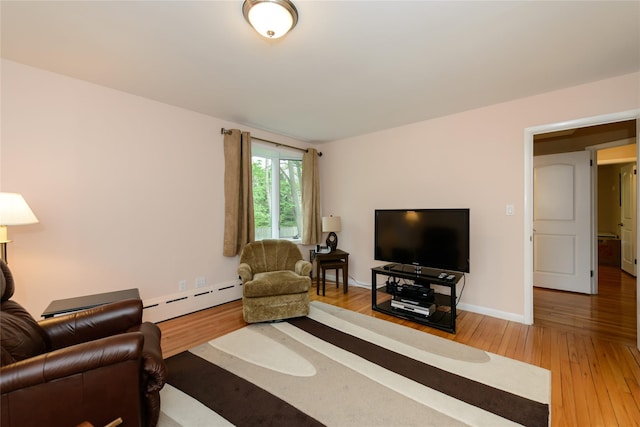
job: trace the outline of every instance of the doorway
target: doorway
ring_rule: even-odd
[[[599,266],[605,265],[618,267],[634,278],[637,274],[637,256],[636,233],[637,197],[636,180],[637,160],[635,156],[636,149],[635,145],[624,145],[616,148],[619,153],[628,153],[624,155],[609,153],[612,149],[598,151],[598,193],[597,207],[598,216],[597,221]]]
[[[533,168],[534,136],[542,134],[556,133],[556,137],[561,133],[570,133],[577,129],[625,121],[634,121],[636,128],[638,127],[638,118],[640,118],[640,109],[624,112],[576,120],[569,122],[538,126],[525,129],[524,141],[525,145],[525,187],[524,250],[525,255],[524,284],[524,315],[525,323],[533,324]],[[638,332],[638,343],[640,347],[640,332]],[[636,288],[638,288],[638,281],[636,280]],[[640,312],[638,318],[640,319]]]

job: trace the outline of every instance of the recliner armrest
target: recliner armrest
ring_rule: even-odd
[[[253,279],[253,274],[251,266],[247,263],[240,263],[237,270],[238,274],[239,275],[241,279],[243,284]]]
[[[72,346],[27,359],[0,368],[0,388],[4,395],[16,390],[41,384],[84,372],[101,367],[107,366],[130,360],[135,360],[141,357],[144,338],[142,333],[134,332],[109,337]]]
[[[312,265],[310,262],[303,260],[298,260],[295,265],[295,272],[299,275],[305,276],[309,276],[311,273],[312,269]]]
[[[168,371],[162,355],[161,344],[161,332],[157,325],[149,322],[145,322],[140,325],[132,329],[141,332],[144,337],[144,345],[142,351],[143,363],[142,361],[143,374],[146,378],[146,394],[158,391],[163,388],[168,376]]]
[[[49,339],[52,350],[59,349],[73,345],[125,332],[131,328],[142,323],[142,301],[138,299],[131,299],[112,303],[58,317],[49,318],[38,322]]]

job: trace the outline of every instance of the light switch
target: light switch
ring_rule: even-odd
[[[506,214],[507,216],[511,216],[514,215],[514,205],[512,204],[507,204],[506,207]]]

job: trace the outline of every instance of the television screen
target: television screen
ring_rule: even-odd
[[[469,209],[394,209],[392,210],[375,210],[375,260],[404,264],[409,264],[438,269],[469,272]]]

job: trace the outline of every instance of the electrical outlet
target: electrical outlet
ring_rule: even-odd
[[[206,286],[206,278],[204,277],[197,277],[195,280],[195,287],[197,288],[201,288]]]
[[[187,288],[187,281],[183,279],[179,281],[179,291],[185,291]]]

